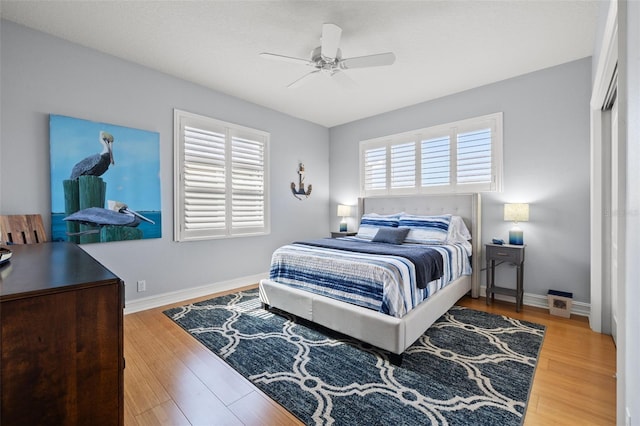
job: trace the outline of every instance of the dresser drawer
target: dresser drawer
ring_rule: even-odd
[[[505,261],[518,264],[523,262],[524,258],[524,251],[522,246],[514,247],[509,246],[491,245],[486,245],[486,256],[487,260]]]

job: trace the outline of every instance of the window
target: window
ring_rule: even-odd
[[[174,162],[176,178],[174,196],[175,212],[174,237],[176,241],[184,241],[265,234],[269,233],[268,196],[267,191],[269,133],[264,132],[174,109]]]
[[[415,194],[420,193],[440,193],[502,191],[502,112],[485,116],[385,137],[360,142],[360,158],[361,192],[363,196]]]

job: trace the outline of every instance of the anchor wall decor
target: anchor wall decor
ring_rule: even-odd
[[[304,183],[304,171],[305,171],[303,163],[299,163],[299,170],[298,168],[299,179],[298,190],[294,182],[291,183],[291,189],[293,194],[297,199],[302,200],[302,196],[308,198],[311,193],[312,189],[312,184],[308,185],[307,189],[305,192]]]

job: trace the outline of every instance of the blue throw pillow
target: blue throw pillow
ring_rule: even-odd
[[[395,228],[385,227],[379,229],[375,235],[372,241],[375,242],[379,242],[391,244],[402,244],[406,237],[409,232],[409,228]]]

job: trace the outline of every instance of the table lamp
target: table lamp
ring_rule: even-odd
[[[341,217],[342,217],[342,221],[340,223],[340,232],[346,232],[347,230],[347,226],[346,217],[351,215],[350,214],[350,206],[344,205],[339,204],[337,207],[337,215]]]
[[[509,232],[509,244],[516,245],[523,245],[523,231],[518,226],[518,222],[524,222],[529,220],[529,204],[523,203],[515,203],[511,204],[504,204],[504,221],[514,221],[514,227]]]

